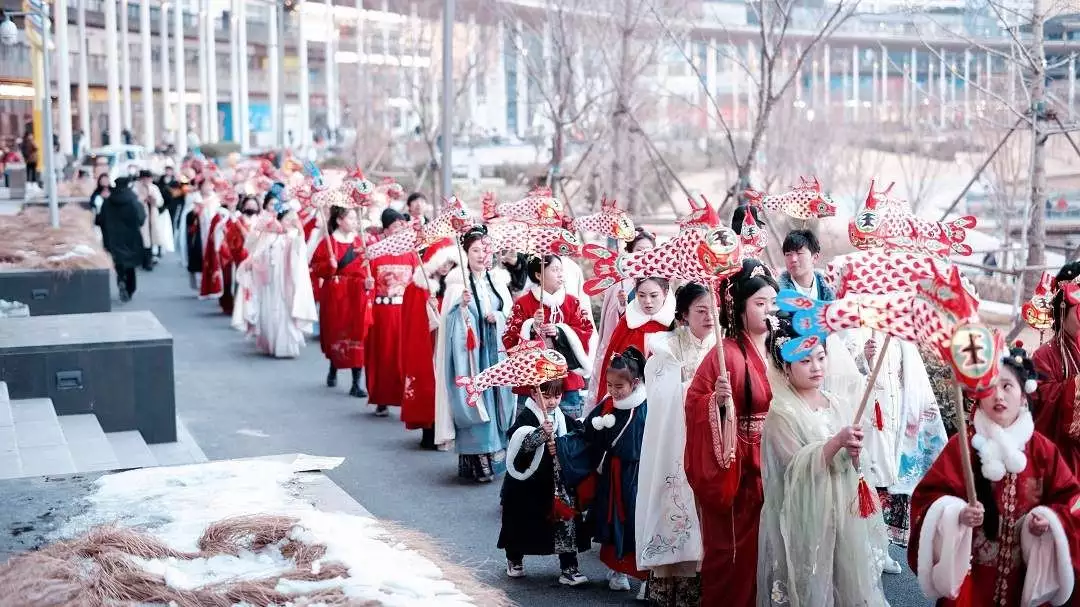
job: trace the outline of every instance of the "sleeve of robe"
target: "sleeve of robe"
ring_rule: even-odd
[[[724,509],[732,507],[740,480],[740,463],[736,458],[727,469],[721,468],[718,457],[720,450],[720,427],[719,410],[713,402],[714,384],[720,372],[719,361],[714,347],[706,356],[698,368],[687,392],[685,403],[686,425],[686,443],[684,455],[684,463],[688,481],[701,508]],[[730,356],[727,356],[728,370],[730,376]]]
[[[1073,570],[1080,570],[1080,521],[1077,517],[1080,512],[1080,483],[1056,447],[1048,438],[1037,433],[1032,437],[1029,461],[1029,465],[1036,465],[1042,472],[1042,497],[1040,505],[1049,508],[1058,518],[1062,533],[1066,536]]]
[[[229,250],[232,261],[238,265],[247,258],[248,254],[244,246],[245,237],[243,232],[239,227],[240,219],[237,219],[229,228],[226,233],[226,245]]]
[[[290,238],[288,254],[291,294],[291,318],[303,332],[310,333],[313,325],[319,319],[306,262],[306,248],[302,232],[298,230],[290,236],[286,234],[286,238]]]
[[[1052,342],[1048,345],[1039,348],[1032,357],[1039,376],[1037,390],[1032,396],[1032,402],[1036,419],[1036,429],[1058,445],[1068,438],[1076,439],[1076,435],[1070,433],[1070,429],[1077,419],[1080,396],[1078,381],[1078,376],[1064,377],[1064,364],[1056,349],[1057,345]]]
[[[512,307],[510,316],[507,321],[506,325],[506,329],[502,337],[502,341],[504,348],[509,349],[518,345],[522,340],[522,329],[525,322],[529,320],[526,316],[524,309],[520,303],[514,303]],[[525,335],[526,339],[530,335]]]
[[[469,406],[466,402],[464,389],[456,386],[453,381],[458,377],[466,377],[470,375],[469,357],[476,358],[477,351],[469,352],[466,347],[466,328],[461,311],[461,294],[463,290],[459,287],[453,294],[455,298],[447,308],[444,314],[445,322],[446,367],[447,385],[451,393],[449,398],[454,426],[462,428],[469,427],[489,422],[481,415],[482,398],[479,406]],[[477,323],[475,311],[475,301],[467,308],[472,323]],[[476,372],[480,373],[484,370],[477,365]],[[452,294],[448,289],[448,298]]]
[[[597,431],[592,423],[593,419],[601,413],[602,407],[598,406],[583,420],[581,425],[575,425],[574,430],[558,438],[556,442],[558,456],[564,483],[569,487],[575,487],[595,472],[603,449],[595,447],[602,439],[603,430]]]
[[[336,273],[336,265],[331,257],[330,247],[324,242],[320,242],[320,244],[315,250],[312,256],[309,264],[312,272],[319,278],[326,279],[333,277]],[[357,260],[354,263],[361,261]]]
[[[584,375],[591,375],[593,367],[588,348],[594,331],[594,327],[591,315],[580,301],[575,301],[573,306],[567,306],[569,312],[562,322],[556,324],[556,328],[565,336],[574,350],[581,365],[579,372]]]

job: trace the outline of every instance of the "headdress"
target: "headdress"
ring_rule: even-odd
[[[1021,383],[1023,389],[1026,394],[1031,394],[1035,392],[1037,388],[1037,378],[1038,374],[1035,368],[1033,360],[1029,358],[1022,341],[1016,340],[1013,347],[1009,348],[1008,353],[1000,360],[1003,364],[1013,369]]]

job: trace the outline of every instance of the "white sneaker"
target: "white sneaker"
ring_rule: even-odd
[[[614,591],[630,591],[630,584],[626,574],[613,572],[609,579],[609,588]]]
[[[523,565],[523,563],[515,563],[507,559],[506,570],[506,575],[511,578],[521,578],[525,576]]]
[[[902,573],[902,567],[899,562],[898,562],[891,557],[887,555],[883,568],[883,573],[890,574],[898,574]]]
[[[579,571],[578,567],[574,566],[563,570],[558,580],[560,584],[574,587],[588,582],[588,578]]]

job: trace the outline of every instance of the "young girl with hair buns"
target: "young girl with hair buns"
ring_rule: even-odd
[[[1068,601],[1073,590],[1075,566],[1079,563],[1077,516],[1080,485],[1052,441],[1036,431],[1027,400],[1037,389],[1037,369],[1021,347],[1014,347],[999,362],[999,377],[992,393],[978,401],[967,436],[954,435],[912,494],[911,509],[912,533],[907,557],[925,595],[942,606],[958,605],[1015,607],[1046,604],[1061,605]],[[974,504],[969,503],[961,463],[961,449],[970,449],[976,492]]]
[[[585,521],[594,541],[601,544],[600,560],[610,568],[609,589],[616,591],[630,590],[629,576],[643,581],[647,574],[637,569],[635,557],[635,514],[639,464],[647,411],[644,377],[645,357],[638,348],[630,347],[610,358],[606,367],[606,397],[585,417],[583,430],[571,433],[557,439],[558,455],[567,486],[579,486],[579,499],[588,510]]]

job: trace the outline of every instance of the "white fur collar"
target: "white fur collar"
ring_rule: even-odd
[[[542,424],[549,416],[553,418],[552,423],[555,437],[566,435],[565,416],[561,414],[561,410],[558,407],[549,414],[545,414],[537,403],[530,397],[525,401],[525,408],[532,412],[536,417],[538,421]]]
[[[1024,408],[1011,426],[1004,428],[995,423],[979,409],[975,410],[974,421],[975,433],[971,442],[973,448],[978,452],[981,463],[981,470],[984,477],[991,481],[998,481],[1005,477],[1006,472],[1016,474],[1021,472],[1026,468],[1027,460],[1024,449],[1034,432],[1034,427],[1032,417],[1028,409]]]
[[[644,383],[641,381],[631,394],[624,398],[620,399],[613,399],[615,408],[621,410],[628,410],[636,408],[646,401],[646,393]]]
[[[566,292],[565,288],[560,288],[557,292],[553,293],[541,292],[540,286],[533,286],[530,291],[533,297],[549,308],[560,308],[565,300]]]
[[[675,312],[675,297],[669,292],[661,309],[655,314],[651,316],[646,315],[641,309],[639,302],[636,298],[627,305],[625,316],[627,326],[631,329],[637,329],[644,325],[650,321],[655,321],[669,327],[674,320]]]

